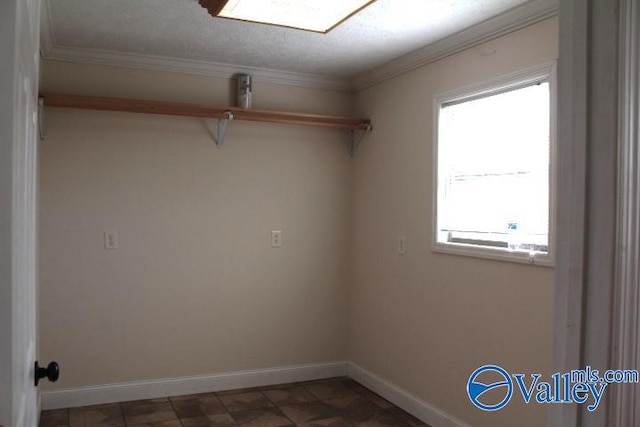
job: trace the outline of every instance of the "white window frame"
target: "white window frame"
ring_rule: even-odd
[[[552,267],[555,259],[556,165],[556,62],[553,61],[483,82],[439,94],[434,97],[433,156],[432,162],[433,170],[432,183],[432,251],[434,252],[521,263]],[[442,106],[454,102],[462,102],[498,94],[535,84],[541,82],[548,82],[550,91],[550,132],[549,221],[548,253],[531,256],[527,253],[510,251],[503,249],[469,244],[442,242],[438,242],[438,191],[439,187],[438,160],[438,154],[439,114]]]

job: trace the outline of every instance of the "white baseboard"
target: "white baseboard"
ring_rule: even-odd
[[[417,397],[376,375],[349,361],[347,372],[348,376],[380,395],[389,401],[432,427],[471,427],[470,425],[446,413],[425,401]]]
[[[182,395],[262,386],[343,376],[347,375],[347,362],[331,362],[333,363],[312,364],[234,372],[210,375],[146,381],[140,381],[85,387],[45,392],[41,393],[42,410],[74,407]]]
[[[311,364],[225,373],[201,376],[120,383],[43,392],[40,394],[42,410],[47,410],[145,399],[255,387],[336,377],[347,375],[432,427],[472,427],[378,376],[351,362],[330,362],[332,363]]]

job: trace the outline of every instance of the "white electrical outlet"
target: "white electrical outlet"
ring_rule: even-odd
[[[274,247],[281,247],[282,245],[282,231],[278,230],[272,230],[271,235],[271,246]]]
[[[406,250],[405,243],[405,236],[399,236],[398,239],[398,254],[403,255],[404,255]]]
[[[117,249],[118,247],[118,233],[115,231],[105,231],[104,234],[104,249],[109,250]]]

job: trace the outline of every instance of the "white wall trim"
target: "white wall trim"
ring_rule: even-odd
[[[50,60],[91,64],[107,66],[117,66],[130,68],[191,74],[223,78],[231,78],[237,74],[251,74],[254,81],[285,85],[341,91],[351,91],[350,80],[318,75],[237,65],[197,60],[183,59],[161,56],[65,46],[56,45],[42,56],[46,60]]]
[[[358,75],[353,81],[353,88],[357,91],[361,90],[434,62],[464,50],[531,25],[554,16],[558,13],[558,0],[534,0],[495,17],[405,55],[371,71]]]
[[[343,361],[315,364],[310,364],[232,372],[199,376],[131,382],[65,389],[53,391],[45,391],[40,394],[42,410],[47,410],[173,396],[238,389],[346,376],[350,377],[377,393],[397,406],[433,427],[471,427],[470,425],[448,414],[377,375],[372,373],[352,362]]]
[[[470,425],[441,410],[427,402],[413,395],[407,391],[391,383],[379,376],[370,372],[354,363],[349,362],[347,372],[348,376],[380,395],[397,406],[433,427],[471,427]]]
[[[326,363],[298,365],[283,367],[231,372],[200,376],[120,383],[41,392],[43,410],[91,405],[181,395],[193,394],[271,385],[344,376],[347,374],[347,361]]]

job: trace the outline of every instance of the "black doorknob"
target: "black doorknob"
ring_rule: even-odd
[[[43,378],[47,378],[50,382],[55,382],[58,380],[60,371],[59,366],[55,361],[50,362],[46,368],[40,367],[37,361],[35,363],[34,379],[35,377],[35,386],[38,386],[39,380]]]

